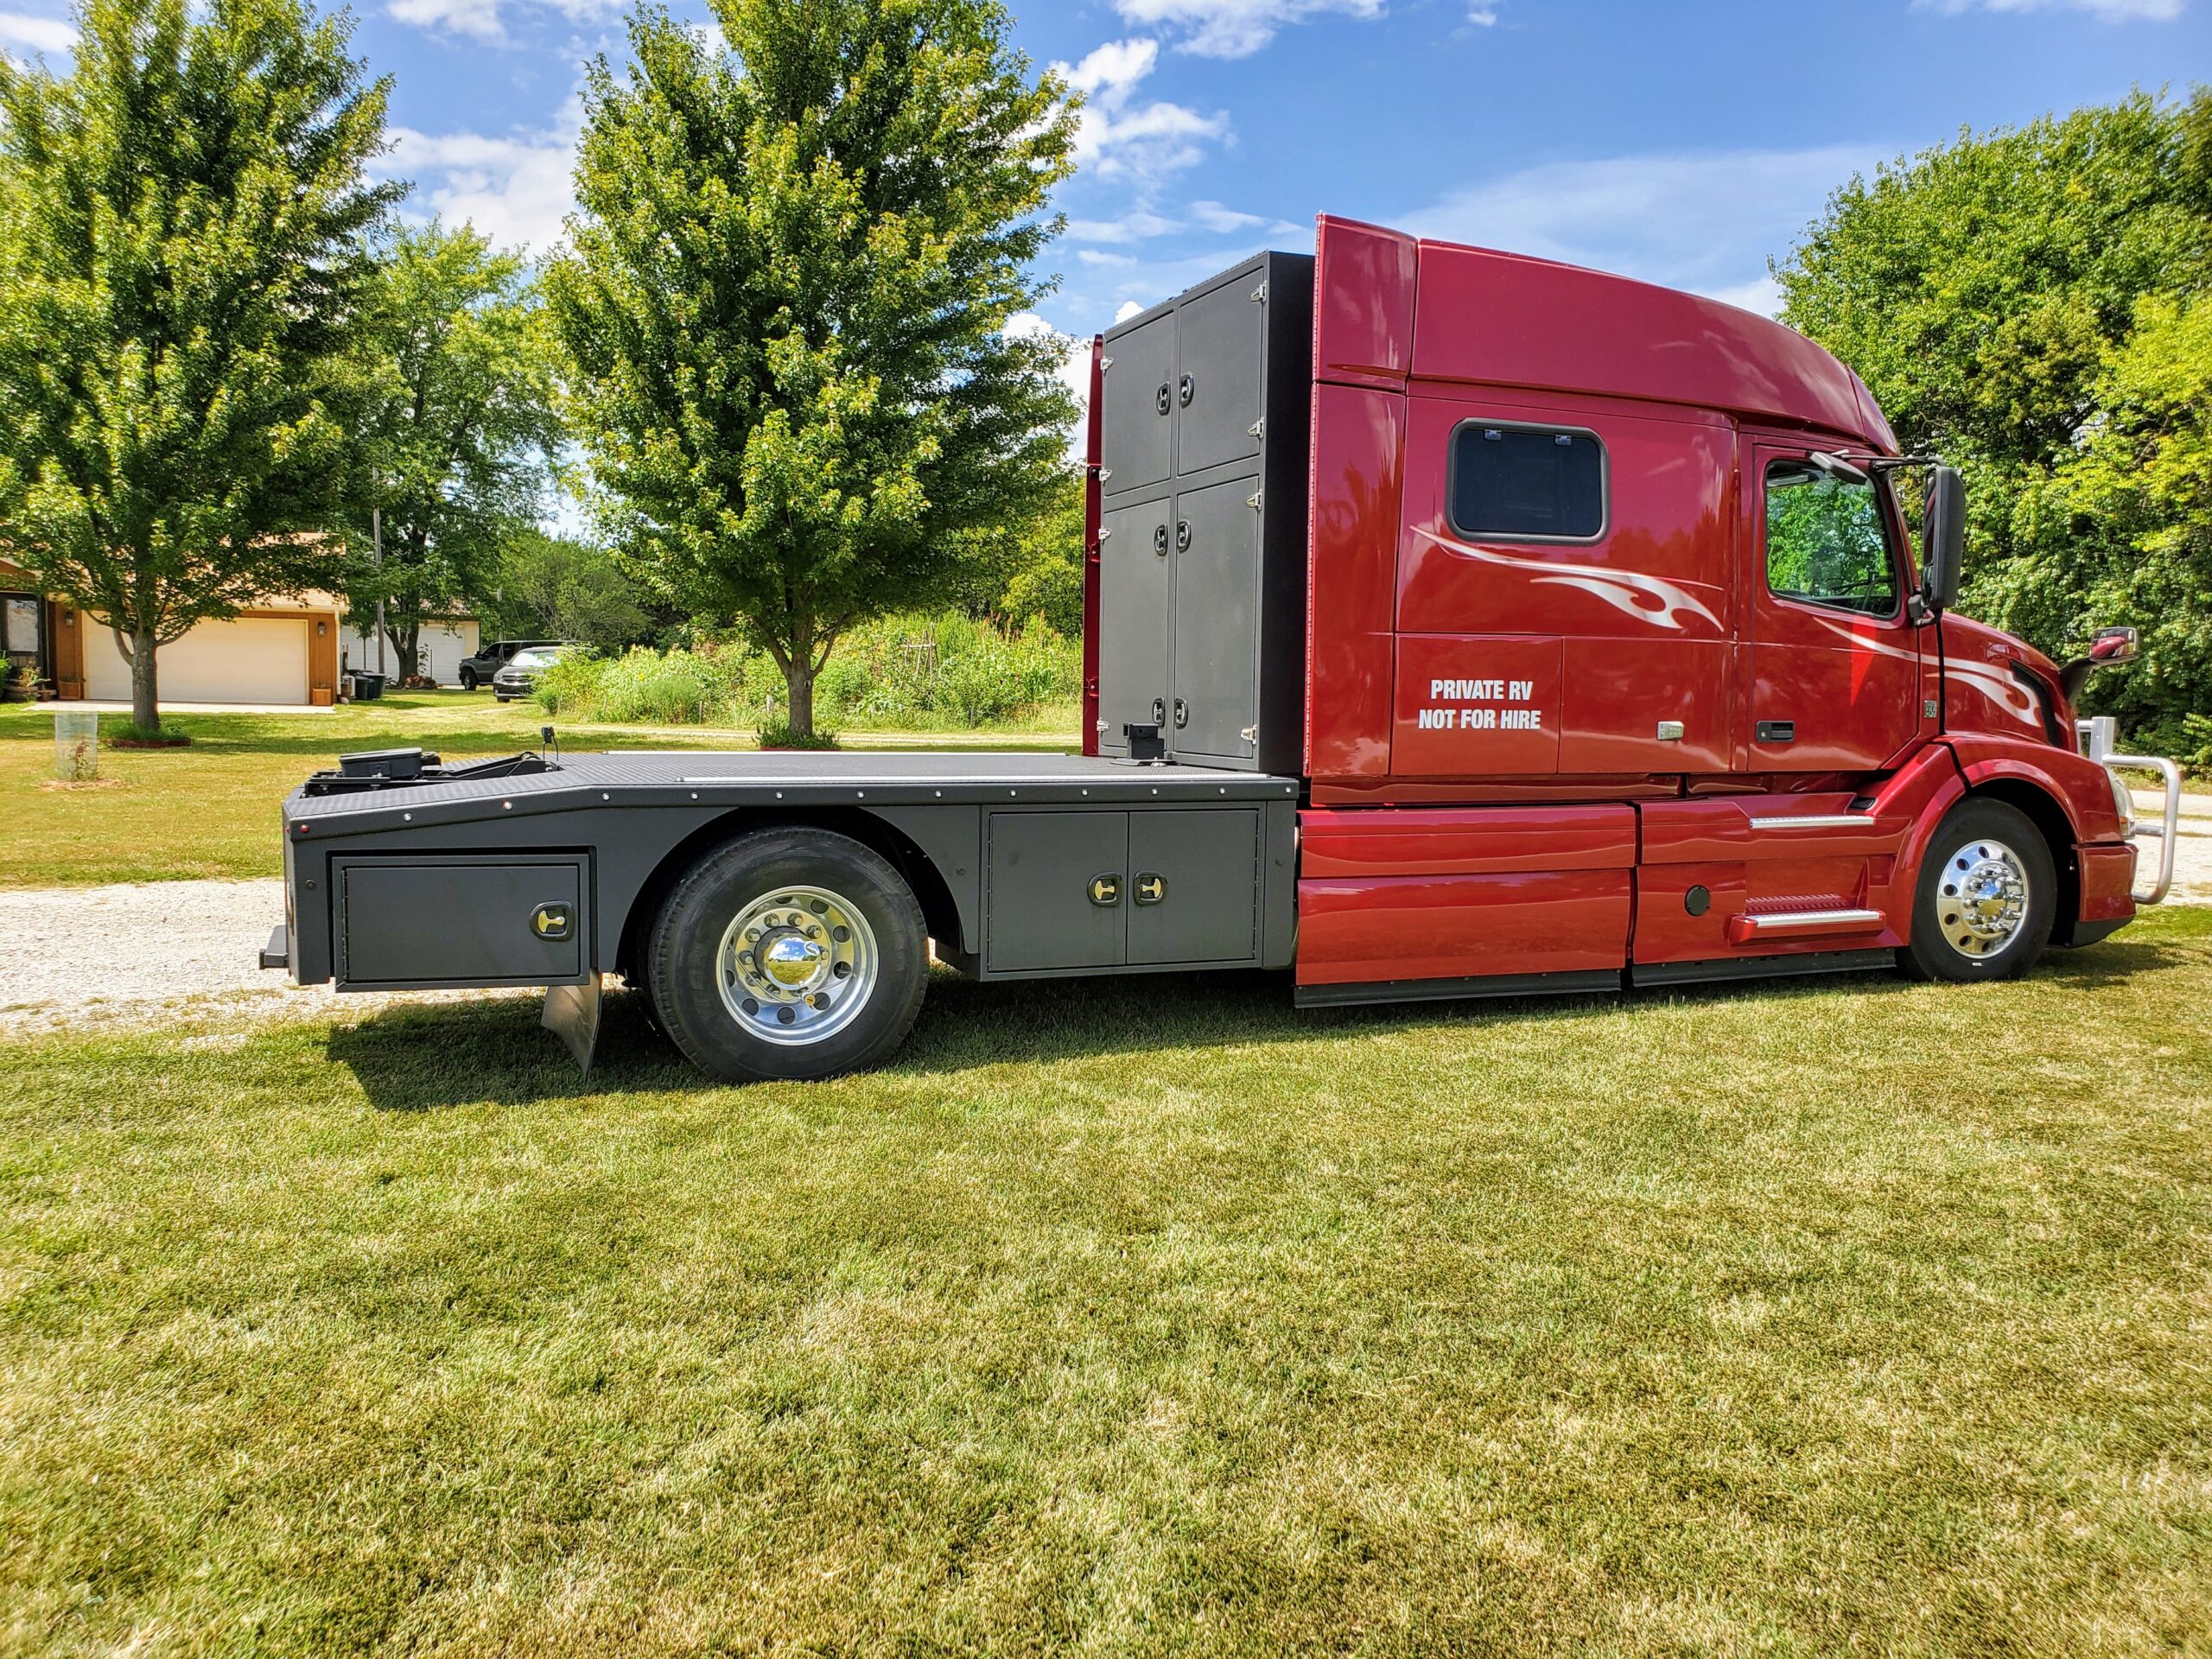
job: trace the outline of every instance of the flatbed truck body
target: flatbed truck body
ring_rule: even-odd
[[[2138,884],[2136,829],[2102,731],[2087,754],[2071,702],[2086,674],[2133,650],[2120,630],[2063,669],[2022,642],[1953,613],[1961,506],[1955,473],[1934,471],[1921,559],[1891,481],[1910,465],[1860,381],[1803,336],[1717,302],[1548,262],[1426,241],[1325,215],[1313,256],[1263,254],[1095,339],[1088,433],[1084,754],[678,753],[531,755],[455,768],[410,753],[350,758],[285,803],[287,918],[263,960],[339,989],[547,985],[549,1022],[588,1061],[602,975],[644,987],[658,1024],[705,1070],[729,1078],[817,1076],[880,1059],[910,1026],[931,957],[979,978],[1287,968],[1301,1005],[1581,990],[1885,967],[1963,981],[2024,972],[2046,945],[2096,940],[2164,895],[2178,781],[2171,774],[2160,875]]]

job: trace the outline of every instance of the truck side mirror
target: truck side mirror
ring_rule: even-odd
[[[2139,632],[2133,626],[2113,626],[2101,629],[2093,636],[2088,656],[2100,666],[2113,664],[2128,661],[2136,655],[2139,645]]]
[[[1939,466],[1932,469],[1924,512],[1926,555],[1923,572],[1924,601],[1933,609],[1955,608],[1960,589],[1962,568],[1966,501],[1962,476],[1955,467]]]

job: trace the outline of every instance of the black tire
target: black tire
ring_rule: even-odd
[[[480,683],[477,674],[473,668],[464,666],[459,671],[458,678],[461,688],[464,690],[472,692],[477,689]]]
[[[833,831],[796,826],[747,834],[709,853],[679,880],[661,906],[646,940],[645,975],[659,1025],[686,1058],[709,1075],[731,1083],[823,1078],[880,1064],[902,1043],[918,1014],[927,976],[927,934],[920,906],[893,866],[866,845]],[[842,1023],[817,1039],[800,1033],[775,1041],[748,1029],[741,1006],[765,1027],[759,1002],[734,981],[724,1001],[721,955],[725,938],[747,910],[792,887],[832,894],[857,915],[873,958],[860,1004],[836,1011]],[[830,1007],[838,982],[823,979],[819,992]]]
[[[2024,812],[1998,800],[1968,798],[1948,812],[1929,845],[1916,887],[1909,945],[1899,952],[1899,966],[1916,978],[1957,982],[2012,979],[2030,971],[2046,948],[2055,923],[2057,884],[2051,853],[2040,831]],[[2021,889],[2017,918],[2005,920],[2011,907],[2007,876],[2017,878]]]

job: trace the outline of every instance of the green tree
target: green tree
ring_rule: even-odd
[[[182,0],[86,0],[71,73],[0,65],[0,539],[48,589],[105,617],[130,659],[136,723],[157,725],[157,651],[201,619],[226,615],[264,594],[327,579],[331,560],[314,531],[333,524],[347,447],[344,407],[359,296],[371,274],[365,236],[399,191],[365,182],[362,166],[381,147],[386,82],[364,83],[345,17],[317,19],[296,0],[211,0],[195,15]]]
[[[2145,659],[2138,669],[2092,679],[2088,701],[2121,714],[2139,732],[2175,732],[2212,677],[2201,559],[2212,501],[2114,483],[2202,416],[2157,388],[2159,344],[2134,347],[2146,327],[2180,327],[2177,312],[2212,280],[2212,92],[2199,88],[2183,104],[2137,94],[2118,104],[1957,141],[1846,184],[1776,274],[1785,293],[1784,319],[1828,346],[1864,376],[1905,446],[1954,458],[1969,477],[1970,529],[1964,607],[2062,655],[2100,625],[2131,621],[2146,628]]]
[[[814,678],[844,630],[887,609],[928,603],[956,578],[980,525],[1032,518],[1057,480],[1071,403],[1054,375],[1059,343],[1007,332],[1007,321],[1044,291],[1028,270],[1060,225],[1043,213],[1049,190],[1070,169],[1074,116],[1064,86],[1011,49],[1004,10],[978,0],[715,0],[726,52],[655,7],[630,20],[634,64],[621,76],[602,59],[589,70],[570,253],[548,271],[549,301],[575,367],[573,420],[604,499],[604,529],[645,583],[692,617],[744,630],[785,673],[791,727],[811,733]]]
[[[423,620],[453,612],[466,596],[492,586],[500,551],[535,518],[559,429],[555,410],[555,347],[521,257],[499,251],[467,226],[451,232],[435,223],[396,236],[372,286],[365,316],[358,486],[345,582],[352,615],[365,620],[383,601],[386,631],[404,677],[416,674]],[[371,534],[370,507],[382,514],[381,556]]]
[[[1010,571],[991,609],[1014,624],[1039,616],[1058,632],[1071,637],[1081,635],[1084,625],[1084,481],[1080,472],[1070,467],[1041,511],[1020,528]]]
[[[2105,703],[2156,748],[2202,766],[2212,766],[2212,294],[2152,297],[2139,302],[2130,337],[2108,350],[2093,391],[2101,418],[2024,503],[2018,517],[2033,566],[2050,572],[2053,584],[2082,615],[2133,620],[2144,629],[2144,660],[2128,673],[2101,677]]]
[[[636,589],[601,546],[532,528],[520,530],[510,538],[499,565],[495,592],[477,602],[477,610],[502,636],[563,639],[607,650],[637,642],[652,629],[655,620],[640,603]]]

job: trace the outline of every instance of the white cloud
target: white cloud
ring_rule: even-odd
[[[486,41],[500,41],[506,35],[500,13],[501,0],[391,0],[387,11],[396,21]]]
[[[1128,300],[1122,302],[1116,310],[1114,321],[1117,324],[1141,314],[1147,308],[1135,300]]]
[[[73,52],[77,33],[74,24],[64,20],[15,12],[0,12],[0,45],[24,48],[31,52],[60,54]]]
[[[1230,126],[1225,114],[1205,116],[1180,105],[1165,101],[1135,102],[1133,93],[1157,64],[1159,47],[1154,40],[1141,39],[1103,43],[1074,66],[1058,62],[1052,67],[1085,97],[1075,143],[1076,162],[1103,180],[1128,179],[1145,183],[1201,160],[1206,143],[1226,137]]]
[[[1974,10],[2001,13],[2018,13],[2050,10],[2069,10],[2088,13],[2107,23],[2136,21],[2171,22],[2182,15],[2188,0],[1915,0],[1916,7],[1954,15]]]
[[[396,20],[435,31],[464,35],[488,42],[503,42],[508,38],[504,9],[510,0],[388,0],[387,13]],[[620,0],[513,0],[513,3],[525,7],[541,3],[574,23],[609,16],[617,8]]]
[[[1257,227],[1268,222],[1260,216],[1230,209],[1217,202],[1210,200],[1196,200],[1190,203],[1186,210],[1192,220],[1202,228],[1218,233],[1227,234]]]
[[[582,117],[581,99],[572,96],[548,131],[510,138],[463,131],[434,136],[405,127],[392,130],[392,148],[382,160],[383,171],[417,181],[407,208],[435,213],[449,225],[467,221],[500,246],[524,245],[538,257],[549,252],[563,234],[563,219],[575,207],[571,180],[575,149]]]
[[[1834,146],[1808,149],[1631,156],[1541,165],[1455,192],[1393,222],[1414,233],[1609,270],[1770,312],[1780,296],[1763,271],[1768,257],[1784,255],[1834,188],[1890,153],[1874,146]]]
[[[1171,30],[1181,35],[1181,48],[1201,55],[1225,58],[1243,57],[1263,48],[1280,29],[1322,13],[1341,14],[1369,20],[1382,15],[1383,0],[1113,0],[1117,13],[1134,24]]]
[[[1182,229],[1180,223],[1146,208],[1135,208],[1113,219],[1077,219],[1070,220],[1065,232],[1071,241],[1097,244],[1122,245],[1169,233]]]
[[[1105,267],[1133,267],[1137,262],[1133,256],[1106,251],[1092,248],[1083,248],[1077,251],[1076,257],[1085,264]]]
[[[1497,22],[1499,14],[1497,5],[1478,3],[1471,6],[1467,15],[1467,21],[1471,25],[1485,28],[1492,27]]]

